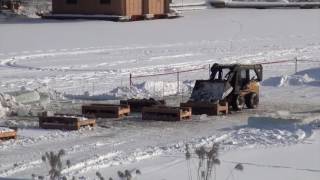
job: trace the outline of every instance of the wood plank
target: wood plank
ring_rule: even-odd
[[[228,103],[226,102],[217,103],[201,102],[189,102],[185,103],[181,103],[180,106],[183,107],[191,107],[192,109],[192,114],[197,115],[205,114],[210,115],[228,114],[229,110]]]
[[[39,117],[39,126],[40,128],[49,129],[71,130],[79,130],[81,127],[86,126],[95,126],[96,124],[96,120],[94,119],[81,119],[84,117],[71,117],[57,116],[53,116],[51,117]]]
[[[148,107],[160,105],[164,105],[167,103],[163,100],[146,99],[129,99],[127,100],[122,100],[121,99],[120,104],[129,105],[130,107],[131,112],[141,112],[144,107]]]
[[[123,105],[125,104],[120,105],[104,104],[90,104],[88,105],[83,105],[82,108],[82,114],[89,116],[93,116],[99,118],[120,118],[129,115],[131,111],[129,105]]]
[[[3,140],[16,139],[17,133],[15,130],[14,131],[6,132],[1,132],[0,135],[0,140]]]
[[[179,121],[184,120],[191,119],[192,113],[191,108],[185,108],[187,107],[182,108],[178,107],[157,106],[153,107],[144,107],[142,113],[142,119],[145,120],[151,120],[170,121]]]

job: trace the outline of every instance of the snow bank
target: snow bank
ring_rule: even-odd
[[[263,81],[262,84],[264,86],[286,87],[289,86],[299,86],[304,85],[315,86],[319,86],[320,88],[320,68],[312,68],[314,69],[309,69],[302,71],[295,73],[297,74],[291,75],[286,75],[282,76],[272,77]]]
[[[34,90],[29,90],[23,87],[18,91],[10,92],[3,94],[5,93],[0,93],[0,118],[13,115],[22,116],[36,115],[37,113],[35,108],[37,108],[44,109],[49,103],[51,99],[53,99],[62,98],[60,94],[58,92],[50,90],[50,89],[45,86],[38,88]]]
[[[31,103],[35,102],[40,101],[40,94],[36,91],[34,91],[23,89],[22,90],[13,92],[9,92],[8,94],[14,97],[17,102],[22,103]]]
[[[17,102],[14,97],[7,94],[4,94],[0,93],[0,118],[11,115],[25,116],[30,115],[30,110],[31,110],[30,106],[24,105]]]
[[[177,82],[149,81],[148,81],[140,83],[136,84],[135,84],[130,88],[121,86],[114,89],[107,93],[98,95],[90,95],[89,92],[85,92],[83,95],[79,95],[65,94],[64,96],[67,98],[71,99],[94,100],[113,100],[133,98],[142,98],[161,97],[165,96],[176,95],[177,94],[178,84]],[[179,83],[179,92],[184,94],[189,93],[192,91],[194,85],[194,81],[184,81]]]
[[[23,6],[21,7],[17,10],[17,14],[25,16],[32,18],[39,18],[39,15],[38,17],[37,12],[39,12],[37,8],[38,7],[30,6]]]
[[[294,144],[300,142],[306,138],[311,136],[313,129],[312,123],[302,124],[294,120],[285,119],[268,117],[250,117],[248,120],[248,126],[243,126],[237,127],[233,130],[227,133],[223,134],[218,137],[214,136],[202,139],[202,141],[197,143],[192,143],[197,147],[204,145],[211,145],[215,142],[221,143],[222,149],[227,150],[242,148],[262,148],[267,146],[284,145]]]
[[[59,93],[56,91],[52,90],[45,86],[43,86],[33,90],[27,89],[23,87],[18,91],[4,93],[0,93],[0,118],[3,118],[7,116],[36,116],[47,108],[51,100],[60,100],[64,98],[61,93]],[[0,121],[0,124],[6,123],[9,121]],[[16,124],[11,125],[15,126]],[[24,125],[21,126],[24,127]]]
[[[286,118],[281,118],[276,115],[278,117],[268,116],[256,116],[248,118],[248,125],[236,127],[228,133],[223,134],[218,137],[214,136],[202,139],[203,143],[197,145],[202,145],[211,144],[214,142],[218,142],[222,145],[224,149],[237,148],[253,148],[264,147],[268,145],[286,145],[290,144],[297,143],[309,137],[313,134],[313,130],[319,129],[319,117],[312,117],[312,120],[306,123],[304,118],[297,118],[291,115]]]
[[[166,96],[175,95],[178,93],[178,89],[179,87],[179,92],[190,92],[190,91],[194,85],[193,81],[188,81],[180,82],[178,88],[178,83],[176,82],[151,81],[147,81],[145,82],[141,82],[143,83],[133,85],[130,92],[129,93],[131,97],[136,97],[140,98],[156,96],[160,97],[162,96]],[[122,93],[127,93],[129,92],[122,91],[118,91],[118,89],[114,89],[116,90],[110,91],[116,95],[126,95]]]
[[[7,94],[13,97],[14,97],[15,101],[22,104],[37,104],[44,107],[52,100],[58,100],[63,99],[63,97],[62,93],[60,93],[47,87],[46,84],[35,89],[28,89],[24,87],[21,87],[21,89],[17,91],[9,92],[5,93]]]
[[[301,75],[299,76],[307,75],[311,78],[315,79],[316,80],[320,80],[320,68],[311,68],[313,69],[309,69],[297,72],[296,75]]]
[[[39,18],[38,13],[45,13],[51,11],[52,8],[51,1],[45,0],[41,0],[43,1],[36,1],[24,2],[21,7],[17,10],[17,13],[28,17],[35,18]]]

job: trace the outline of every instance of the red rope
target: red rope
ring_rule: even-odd
[[[298,60],[298,62],[316,62],[320,63],[320,61],[314,60]]]
[[[267,62],[259,63],[263,65],[272,64],[276,64],[290,62],[295,62],[295,60],[282,60],[280,61],[275,61]]]

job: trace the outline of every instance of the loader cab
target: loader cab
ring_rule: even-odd
[[[245,103],[248,108],[256,108],[259,102],[259,82],[262,81],[262,65],[258,64],[251,65],[233,64],[224,65],[222,64],[214,64],[211,69],[211,73],[210,80],[213,82],[225,82],[229,84],[233,88],[232,92],[228,95],[227,100],[233,107],[233,109],[237,110],[241,110],[244,106]]]
[[[228,81],[230,83],[234,78],[234,74],[233,69],[229,67],[219,66],[218,67],[215,63],[211,69],[211,73],[210,80],[215,81],[226,81],[224,82]]]
[[[251,82],[258,82],[262,80],[262,66],[260,65],[240,65],[236,64],[232,65],[228,65],[214,64],[211,69],[211,73],[210,80],[213,81],[224,81],[230,83],[230,84],[234,89],[235,93],[239,93],[242,90],[246,89],[247,85]]]

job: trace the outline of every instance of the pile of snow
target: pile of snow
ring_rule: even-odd
[[[144,82],[132,85],[131,88],[121,86],[114,89],[107,93],[96,95],[90,95],[89,92],[86,92],[82,95],[77,95],[65,94],[64,96],[67,98],[71,99],[94,100],[116,100],[120,99],[139,98],[144,98],[159,97],[175,95],[178,93],[178,84],[179,83],[170,81],[171,82],[155,81],[148,81]],[[190,80],[186,81],[180,82],[179,87],[179,93],[185,94],[189,94],[192,90],[194,86],[194,81],[188,81]]]
[[[37,104],[41,106],[46,107],[50,102],[50,100],[59,100],[63,99],[63,97],[62,93],[60,93],[47,87],[46,84],[35,89],[27,89],[27,88],[23,86],[20,90],[11,92],[7,92],[7,94],[14,97],[16,102],[23,104]]]
[[[39,16],[37,14],[38,11],[36,7],[32,6],[23,6],[19,8],[16,12],[17,14],[32,18],[39,18]]]
[[[31,110],[30,106],[24,105],[20,103],[17,102],[14,97],[7,94],[4,94],[0,93],[0,117],[3,117],[11,115],[25,116],[30,115],[31,111]]]
[[[45,86],[32,90],[23,87],[18,91],[4,93],[0,93],[0,118],[8,116],[27,116],[36,115],[46,109],[49,104],[51,100],[61,99],[63,98],[61,94],[57,92],[52,90]]]
[[[0,10],[0,22],[8,22],[14,20],[18,20],[25,19],[26,17],[22,15],[20,15],[14,12],[8,10],[6,11],[2,10],[1,12]]]
[[[302,71],[295,73],[297,74],[291,75],[286,75],[282,76],[272,77],[263,81],[262,85],[267,86],[283,87],[292,86],[298,86],[305,85],[316,86],[320,86],[320,68],[312,68],[314,69],[309,69]]]
[[[36,14],[42,13],[46,13],[50,11],[51,11],[52,8],[51,1],[45,0],[41,0],[43,1],[36,1],[24,2],[17,11],[17,15],[18,14],[33,18],[38,18],[40,17]]]
[[[111,94],[113,94],[117,97],[128,97],[143,98],[158,97],[175,95],[179,93],[183,93],[190,92],[194,85],[194,81],[185,81],[181,83],[180,81],[179,86],[178,88],[178,82],[173,82],[153,81],[148,81],[137,84],[134,84],[131,88],[131,89],[119,87],[111,91]],[[178,93],[178,89],[179,87],[179,91]]]
[[[8,92],[8,94],[14,97],[17,102],[26,104],[29,103],[33,103],[39,101],[40,101],[40,95],[37,91],[29,90],[23,88],[23,89],[19,90],[21,91]]]
[[[204,145],[210,145],[215,142],[221,143],[222,149],[227,150],[241,148],[256,148],[268,146],[273,145],[285,145],[294,144],[299,142],[303,140],[312,135],[314,129],[318,129],[315,124],[318,124],[316,119],[303,125],[301,118],[300,121],[293,119],[286,119],[269,117],[249,117],[247,126],[240,126],[232,130],[227,133],[220,135],[220,137],[214,136],[202,139],[201,142],[195,143],[191,143],[197,147]]]

